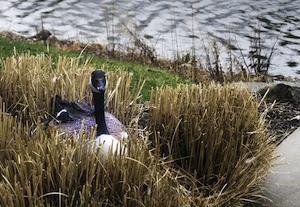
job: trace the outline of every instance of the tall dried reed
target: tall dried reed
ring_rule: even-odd
[[[149,122],[149,127],[157,136],[156,141],[156,145],[160,145],[162,155],[169,158],[171,161],[175,161],[175,165],[189,176],[190,180],[184,180],[190,186],[194,186],[193,190],[198,189],[203,198],[198,198],[200,203],[205,201],[209,205],[220,206],[224,205],[231,206],[244,200],[253,198],[259,193],[257,189],[268,169],[272,158],[271,154],[273,147],[269,144],[270,136],[266,133],[264,119],[260,115],[258,111],[258,103],[253,95],[246,89],[231,85],[223,86],[212,84],[208,86],[194,85],[190,87],[185,87],[181,86],[175,89],[169,88],[161,89],[151,92],[150,108],[151,119]]]
[[[154,159],[154,156],[149,153],[147,143],[147,135],[141,138],[137,131],[133,136],[133,140],[129,146],[129,153],[127,157],[117,155],[110,157],[106,165],[100,162],[98,151],[91,153],[83,138],[79,141],[74,143],[61,142],[57,135],[46,136],[39,124],[36,131],[32,132],[30,128],[17,119],[6,113],[1,108],[0,119],[0,157],[1,161],[0,166],[0,194],[6,196],[0,196],[0,206],[173,206],[176,202],[180,207],[185,201],[182,197],[185,195],[176,190],[178,184],[171,179],[171,173],[160,166],[159,161]]]
[[[92,69],[86,64],[80,65],[78,59],[60,58],[54,69],[52,59],[43,55],[37,57],[25,55],[26,56],[14,56],[2,61],[0,101],[1,105],[0,116],[0,194],[6,196],[0,196],[0,206],[175,206],[183,206],[187,201],[183,197],[187,195],[188,191],[182,190],[171,172],[160,159],[148,150],[149,141],[148,134],[132,128],[127,157],[120,155],[111,156],[104,164],[100,162],[100,150],[91,151],[86,143],[86,137],[83,131],[79,132],[77,142],[64,142],[59,132],[45,134],[43,127],[39,120],[45,113],[49,113],[51,106],[50,99],[57,94],[68,100],[85,101],[91,104],[91,94],[87,83]],[[119,71],[120,72],[108,72],[108,80],[109,84],[106,95],[106,108],[113,112],[122,120],[137,128],[136,122],[140,105],[135,103],[139,96],[142,81],[136,84],[131,84],[131,74]],[[94,130],[87,137],[92,139],[94,135]]]
[[[89,89],[88,83],[90,74],[93,68],[90,67],[87,61],[80,65],[80,58],[73,58],[59,57],[55,66],[51,58],[44,55],[35,56],[24,55],[14,56],[2,60],[2,65],[0,86],[1,88],[0,95],[8,106],[7,110],[15,115],[22,115],[23,118],[33,124],[38,123],[38,117],[42,117],[53,110],[51,102],[51,98],[58,94],[64,99],[71,101],[84,101],[92,105],[92,95]],[[131,85],[131,74],[121,71],[116,72],[108,72],[108,80],[109,84],[106,94],[106,104],[107,110],[112,112],[123,122],[132,118],[133,113],[127,110],[134,110],[133,106],[137,101],[143,82],[136,83]],[[101,69],[106,71],[110,69],[104,66]],[[131,86],[133,89],[129,90]]]

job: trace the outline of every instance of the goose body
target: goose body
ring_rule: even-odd
[[[52,116],[51,116],[44,122],[47,130],[56,130],[63,134],[73,134],[74,130],[78,134],[81,129],[84,129],[86,133],[89,133],[96,123],[94,112],[94,107],[84,102],[71,102],[64,100],[62,100],[60,96],[56,95],[54,105],[54,112]],[[105,111],[104,115],[105,117],[107,127],[109,134],[113,135],[117,139],[120,141],[125,139],[126,140],[128,136],[126,129],[123,124],[110,113]],[[54,101],[52,99],[51,103]]]
[[[51,119],[45,122],[47,128],[48,128],[60,131],[62,133],[71,133],[71,134],[75,131],[79,132],[79,130],[84,129],[87,133],[91,131],[91,128],[97,125],[96,134],[96,138],[90,141],[93,146],[102,148],[101,153],[103,157],[107,156],[109,151],[116,152],[116,151],[120,152],[121,149],[125,149],[120,141],[128,138],[128,136],[125,128],[123,124],[111,114],[104,111],[104,95],[105,91],[106,83],[105,73],[101,70],[97,70],[92,72],[89,83],[91,89],[93,94],[94,106],[93,107],[86,103],[82,102],[70,102],[62,100],[61,97],[57,96],[55,98],[55,110],[54,114]]]

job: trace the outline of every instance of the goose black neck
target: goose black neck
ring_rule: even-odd
[[[93,92],[94,103],[95,107],[95,116],[97,127],[97,136],[99,136],[102,134],[109,134],[105,120],[104,102],[104,91],[99,93]]]

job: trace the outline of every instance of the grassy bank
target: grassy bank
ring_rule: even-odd
[[[120,70],[129,72],[133,74],[133,83],[138,81],[141,79],[145,80],[145,84],[142,91],[142,100],[149,100],[150,94],[150,89],[163,86],[172,86],[174,87],[179,84],[190,84],[191,80],[188,79],[173,72],[169,72],[152,66],[140,64],[133,61],[121,61],[117,59],[110,58],[92,55],[93,54],[86,54],[83,49],[83,52],[77,51],[77,52],[66,50],[59,49],[54,47],[48,47],[42,44],[24,41],[14,40],[4,37],[0,37],[0,57],[3,59],[15,54],[32,54],[30,55],[44,54],[52,59],[53,68],[55,68],[59,57],[61,56],[77,58],[79,59],[79,63],[83,63],[88,60],[90,65],[96,68],[101,68],[107,71],[115,71]]]
[[[266,131],[264,117],[258,112],[259,104],[254,96],[247,89],[234,85],[206,84],[192,84],[189,80],[174,73],[170,73],[151,66],[62,50],[42,45],[0,38],[2,50],[0,89],[0,175],[0,194],[5,196],[0,198],[0,206],[154,206],[204,206],[243,206],[252,202],[257,202],[261,195],[261,186],[271,164],[273,147],[270,143],[270,134]],[[128,155],[113,156],[104,164],[99,159],[100,149],[91,152],[85,139],[94,139],[93,132],[82,131],[74,135],[79,138],[73,142],[68,142],[60,132],[48,130],[46,134],[40,120],[51,112],[50,98],[57,94],[68,100],[79,100],[92,104],[92,97],[87,82],[91,71],[99,67],[110,72],[107,74],[109,86],[106,91],[106,110],[111,112],[124,123],[129,131]],[[144,85],[140,79],[146,80]]]

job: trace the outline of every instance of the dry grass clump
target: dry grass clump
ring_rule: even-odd
[[[195,204],[205,206],[229,206],[242,205],[244,201],[255,199],[259,192],[258,188],[262,181],[269,167],[272,157],[271,153],[274,148],[269,144],[270,137],[265,130],[264,118],[259,116],[258,107],[258,103],[249,90],[232,85],[223,86],[212,84],[209,86],[194,85],[191,87],[179,87],[175,90],[171,88],[161,89],[152,92],[150,103],[151,107],[151,119],[149,123],[149,127],[157,136],[155,145],[161,145],[161,153],[174,163],[176,167],[186,173],[190,179],[184,179],[185,184],[190,187],[195,196]]]
[[[108,74],[108,81],[109,85],[106,94],[106,107],[126,123],[132,126],[127,155],[112,155],[105,164],[100,162],[100,149],[91,149],[86,140],[93,139],[95,133],[94,129],[87,136],[83,130],[73,136],[79,137],[77,142],[67,142],[59,132],[45,133],[39,120],[51,110],[50,98],[58,94],[68,100],[85,101],[91,104],[91,94],[87,82],[92,71],[88,64],[79,64],[79,59],[60,58],[55,69],[50,58],[42,55],[37,57],[24,55],[26,56],[14,56],[2,61],[0,101],[1,105],[0,116],[0,194],[5,196],[0,196],[0,206],[174,206],[174,202],[179,206],[183,206],[188,201],[182,197],[188,194],[183,187],[182,191],[173,174],[158,156],[148,150],[149,141],[147,133],[137,129],[137,123],[140,105],[136,104],[139,95],[142,82],[131,85],[131,74],[121,71]]]
[[[29,127],[23,124],[17,119],[5,113],[2,107],[0,114],[0,157],[1,161],[0,166],[0,194],[5,196],[0,196],[0,206],[174,206],[175,202],[177,206],[182,206],[185,200],[181,198],[185,195],[176,190],[177,185],[176,182],[171,180],[170,172],[162,167],[159,161],[152,156],[147,149],[147,134],[143,137],[135,133],[129,149],[128,157],[124,157],[123,155],[110,157],[106,164],[101,163],[99,157],[99,151],[91,152],[86,144],[85,138],[81,134],[78,142],[72,143],[62,142],[57,134],[53,134],[47,138],[39,124],[34,133]]]
[[[37,123],[37,118],[42,116],[51,110],[51,98],[58,94],[69,100],[83,100],[85,97],[88,90],[87,85],[90,69],[86,64],[78,68],[79,61],[75,59],[69,59],[62,57],[59,58],[55,69],[52,59],[44,55],[36,56],[22,55],[20,56],[13,56],[2,61],[1,80],[0,84],[1,89],[0,94],[8,107],[7,110],[15,115],[22,115],[23,118],[31,123]]]
[[[42,117],[53,110],[51,102],[51,98],[58,94],[64,99],[71,101],[84,101],[92,105],[92,96],[88,84],[89,78],[92,70],[87,61],[82,65],[79,58],[73,58],[59,57],[56,65],[53,65],[53,59],[44,55],[35,56],[25,55],[13,56],[2,60],[2,65],[0,85],[1,89],[0,94],[8,107],[7,110],[15,115],[22,115],[23,119],[29,121],[30,124],[36,124],[38,121],[38,117]],[[130,119],[134,112],[130,111],[135,109],[131,106],[136,103],[137,98],[139,97],[140,89],[143,83],[141,81],[133,86],[133,93],[129,91],[132,76],[128,73],[119,71],[108,75],[108,80],[109,84],[107,88],[106,97],[106,106],[108,111],[111,111],[123,122]],[[101,69],[106,71],[105,65]],[[126,113],[120,113],[125,111],[126,109]]]

